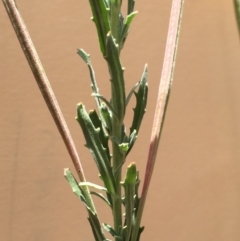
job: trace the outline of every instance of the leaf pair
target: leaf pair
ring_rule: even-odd
[[[88,114],[86,111],[84,106],[80,103],[77,108],[77,118],[76,118],[80,125],[84,135],[86,142],[86,146],[90,151],[98,168],[100,174],[105,186],[107,190],[110,194],[114,194],[116,191],[116,185],[112,170],[110,163],[110,155],[107,142],[109,142],[107,138],[104,134],[101,122],[96,112],[92,111]]]

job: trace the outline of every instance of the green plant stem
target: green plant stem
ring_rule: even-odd
[[[48,79],[40,60],[36,50],[33,44],[29,34],[26,26],[17,8],[16,4],[14,0],[3,0],[4,5],[17,36],[23,51],[26,57],[33,74],[41,92],[51,114],[60,133],[68,151],[78,175],[81,182],[85,182],[86,181],[83,169],[74,143],[67,125],[57,101]],[[86,196],[89,207],[96,213],[96,210],[88,188],[87,186],[84,186],[83,189]]]
[[[135,227],[133,232],[131,241],[135,241],[137,240],[139,228],[144,207],[153,171],[158,149],[159,142],[161,135],[162,130],[168,101],[173,78],[178,42],[181,20],[183,5],[184,0],[173,0],[169,26],[166,46],[161,78],[160,81],[158,96],[153,124],[147,163],[144,182],[143,185],[142,193],[137,213]]]
[[[117,233],[119,227],[122,227],[122,216],[121,183],[120,185],[121,179],[122,170],[121,166],[124,161],[124,155],[120,152],[118,144],[116,140],[120,141],[121,139],[122,124],[123,120],[123,116],[120,109],[124,107],[124,111],[126,106],[119,108],[118,102],[119,104],[119,99],[117,99],[116,92],[116,83],[120,84],[123,77],[119,76],[120,72],[122,75],[122,67],[117,65],[113,66],[109,63],[115,59],[117,54],[111,51],[108,55],[107,59],[109,66],[111,70],[111,88],[112,102],[113,108],[118,114],[119,110],[121,114],[120,119],[113,115],[112,122],[112,133],[113,139],[112,143],[113,165],[113,170],[115,178],[116,184],[116,194],[113,198],[113,208],[114,228]],[[110,25],[111,33],[115,40],[118,45],[119,43],[120,35],[119,26],[120,28],[119,21],[119,17],[121,5],[121,1],[117,0],[111,0],[111,10],[110,16],[111,14]],[[125,92],[119,92],[124,94],[124,101],[125,99]],[[113,71],[116,69],[118,71]],[[110,57],[113,56],[113,58]]]
[[[113,198],[113,209],[114,225],[115,231],[118,231],[118,228],[122,226],[122,218],[121,199],[121,184],[120,186],[122,169],[120,166],[124,161],[124,156],[120,152],[118,144],[113,139],[112,143],[113,161],[113,170],[115,178],[116,184],[116,194]],[[112,125],[113,129],[112,135],[118,140],[120,140],[121,136],[121,129],[122,123],[119,123],[115,116],[113,116],[113,121]]]
[[[116,43],[120,44],[119,43],[120,35],[119,26],[120,28],[119,23],[119,17],[121,5],[120,5],[119,1],[113,1],[115,2],[111,3],[111,14],[110,27],[112,35],[116,41]]]

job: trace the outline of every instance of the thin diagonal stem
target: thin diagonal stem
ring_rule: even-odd
[[[175,64],[180,26],[184,0],[173,0],[171,13],[168,33],[163,66],[158,95],[155,113],[153,124],[149,150],[148,158],[143,186],[142,193],[138,209],[135,227],[139,227],[140,224],[144,206],[152,175],[157,154],[158,147],[161,134],[168,101],[172,82]],[[137,237],[138,232],[135,228],[133,235],[132,241],[135,241]]]
[[[16,4],[14,0],[2,0],[5,7],[9,17],[17,36],[23,51],[26,57],[36,81],[47,105],[50,112],[60,133],[68,151],[77,172],[81,183],[86,181],[84,173],[79,156],[67,125],[57,101],[48,79],[35,48],[33,44],[29,34],[26,26],[17,8]],[[83,187],[86,196],[88,200],[88,204],[93,211],[96,212],[93,202],[91,198],[89,190],[87,186]]]

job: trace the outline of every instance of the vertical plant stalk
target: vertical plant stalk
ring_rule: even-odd
[[[119,16],[120,12],[121,4],[119,0],[110,0],[112,1],[111,4],[111,18],[110,22],[111,24],[110,28],[111,28],[112,35],[115,39],[117,43],[119,43],[119,39],[120,37],[119,32],[120,34],[119,27],[120,27],[119,24]]]
[[[120,228],[118,227],[122,227],[122,202],[121,197],[122,199],[121,189],[121,185],[120,185],[122,173],[122,168],[120,167],[119,169],[119,167],[124,161],[124,156],[120,153],[118,144],[114,141],[112,142],[113,162],[113,171],[115,172],[116,188],[116,195],[113,200],[113,209],[114,227],[116,231]],[[113,128],[113,136],[119,139],[120,139],[121,135],[121,129],[122,123],[119,124],[115,117],[114,117],[112,122]]]
[[[16,4],[14,0],[3,0],[4,5],[21,46],[24,53],[37,83],[45,101],[51,114],[60,133],[68,151],[76,170],[78,175],[81,182],[85,182],[86,181],[83,169],[74,143],[67,125],[57,101],[48,79],[40,60],[29,34],[26,26],[17,8]],[[88,187],[84,185],[83,189],[86,196],[89,207],[95,212],[96,212]]]
[[[116,184],[116,194],[113,198],[113,208],[114,228],[116,232],[120,227],[122,227],[122,202],[121,183],[122,170],[121,166],[124,162],[125,156],[120,152],[119,145],[121,143],[122,126],[126,108],[125,101],[126,100],[125,91],[123,72],[123,68],[122,68],[119,55],[120,55],[119,43],[120,37],[120,23],[119,18],[121,6],[121,0],[111,0],[110,15],[110,31],[107,35],[106,42],[106,56],[104,56],[108,64],[109,70],[111,77],[111,92],[112,108],[116,111],[117,115],[113,115],[112,122],[112,136],[117,140],[121,142],[118,144],[114,139],[112,142],[112,146],[113,170],[115,178]],[[117,238],[114,239],[117,241]]]
[[[164,121],[168,101],[173,78],[176,56],[179,36],[181,21],[184,0],[173,0],[172,5],[171,13],[166,46],[162,72],[160,82],[158,95],[153,124],[147,163],[146,169],[141,198],[139,204],[135,227],[139,227],[149,187],[153,171],[160,139]],[[135,229],[132,237],[132,241],[136,241],[138,233],[138,229]]]
[[[233,0],[234,2],[235,13],[237,22],[239,35],[240,35],[240,0]]]

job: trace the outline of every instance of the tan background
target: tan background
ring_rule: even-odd
[[[184,11],[174,83],[158,157],[144,214],[143,223],[146,227],[141,240],[164,241],[240,241],[240,142],[240,81],[240,49],[232,2],[225,0],[207,0],[195,1],[186,0]],[[73,168],[66,150],[42,98],[17,41],[2,4],[0,4],[0,147],[0,179],[0,241],[77,240],[89,241],[93,239],[86,217],[86,212],[82,204],[72,193],[63,176],[63,167]],[[98,182],[97,173],[88,150],[83,147],[84,142],[80,128],[74,119],[76,103],[83,101],[88,109],[95,107],[91,93],[88,69],[76,53],[76,48],[81,47],[91,54],[101,92],[109,98],[109,82],[106,66],[99,52],[94,25],[90,20],[91,13],[87,1],[36,1],[18,0],[18,4],[60,104],[75,141],[89,181]],[[145,63],[149,63],[149,98],[147,111],[137,143],[128,160],[137,162],[142,178],[143,176],[154,109],[163,58],[171,4],[169,0],[138,1],[135,6],[139,13],[134,22],[122,56],[122,61],[125,67],[126,85],[127,91],[139,80]],[[102,202],[97,201],[102,222],[110,222],[110,215]],[[130,108],[126,121],[129,126],[132,113]]]

